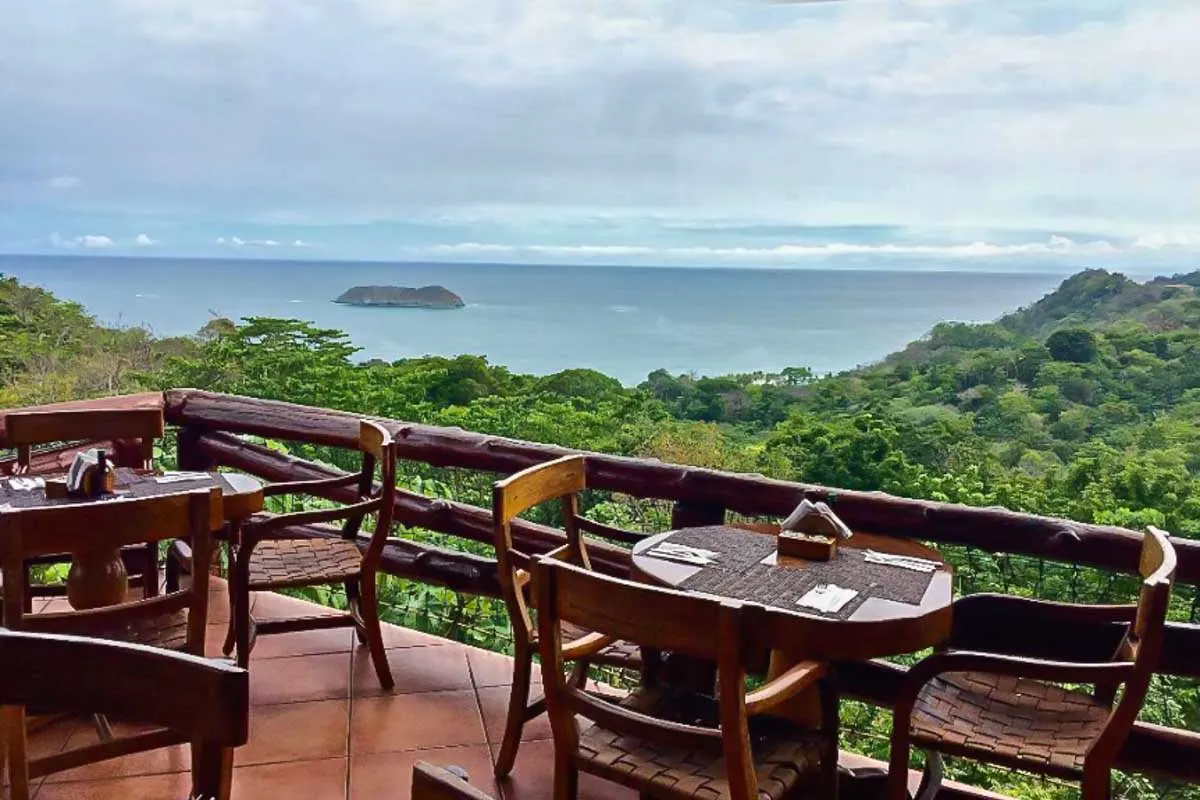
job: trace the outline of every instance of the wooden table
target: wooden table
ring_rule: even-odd
[[[241,473],[207,473],[206,477],[184,481],[158,482],[155,474],[118,468],[115,483],[115,493],[99,500],[92,498],[47,499],[43,487],[21,490],[12,487],[12,478],[0,480],[0,492],[6,501],[17,507],[31,508],[69,503],[107,502],[180,493],[218,486],[222,491],[223,502],[220,509],[213,509],[222,516],[212,520],[214,530],[227,522],[241,522],[263,508],[263,485],[257,478]],[[73,608],[82,610],[118,604],[124,600],[128,587],[128,575],[119,549],[81,549],[74,552],[66,584],[68,600]],[[18,482],[35,476],[16,477]]]
[[[755,599],[733,598],[783,608],[808,621],[795,641],[781,643],[771,655],[770,678],[803,659],[817,659],[825,661],[861,660],[912,653],[944,642],[949,636],[952,618],[952,568],[944,562],[933,574],[919,602],[909,603],[869,596],[843,620],[790,603],[786,606]],[[673,535],[699,529],[684,529],[653,535],[634,546],[632,557],[632,578],[652,584],[687,590],[683,584],[705,568],[649,556],[648,551]],[[910,540],[858,532],[843,547],[909,556],[942,562],[941,556],[932,549]],[[755,566],[784,584],[790,581],[811,583],[816,576],[805,572],[822,569],[824,563],[792,559],[778,559],[773,550]],[[789,704],[784,714],[805,724],[815,724],[820,718],[819,700],[814,693]],[[778,531],[777,526],[748,525],[723,528],[732,546],[749,532],[770,537]],[[890,566],[898,576],[912,571]],[[720,551],[719,545],[708,549]]]

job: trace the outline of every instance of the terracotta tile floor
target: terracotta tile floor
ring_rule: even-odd
[[[385,640],[397,688],[390,695],[380,690],[365,649],[358,647],[349,628],[262,637],[251,655],[251,713],[249,742],[235,753],[233,800],[408,800],[413,763],[420,760],[467,769],[472,783],[499,800],[543,800],[551,795],[553,767],[549,725],[543,717],[528,724],[513,775],[497,783],[490,768],[500,743],[511,675],[510,658],[396,626],[385,626]],[[91,765],[46,777],[35,789],[34,800],[173,800],[185,798],[190,788],[188,747],[182,746]],[[37,732],[30,738],[31,753],[42,754],[94,741],[94,727],[80,722],[58,724]],[[253,613],[260,618],[319,613],[318,605],[266,592],[254,598]],[[207,644],[210,656],[219,656],[228,617],[228,605],[223,584],[214,587]],[[579,800],[635,800],[636,792],[581,774]],[[842,764],[850,767],[883,766],[862,757],[843,752]],[[45,608],[65,603],[53,599]]]
[[[491,775],[492,758],[499,746],[512,663],[506,657],[395,626],[388,626],[384,634],[397,689],[390,695],[380,690],[365,649],[359,648],[350,629],[294,633],[260,638],[251,656],[251,740],[235,753],[234,800],[291,800],[406,800],[413,763],[420,760],[466,768],[473,783],[500,800],[531,800],[549,797],[552,776],[552,749],[549,726],[539,721],[530,724],[514,775],[498,785]],[[136,798],[171,800],[188,796],[188,749],[184,746],[114,760],[48,776],[35,791],[36,800],[100,800]],[[96,736],[89,724],[59,724],[35,734],[30,746],[40,753],[78,745]],[[314,612],[314,605],[280,595],[266,593],[254,598],[254,614],[261,618]],[[210,655],[219,656],[229,607],[222,584],[212,594],[208,646]],[[616,785],[584,778],[580,799],[633,800],[637,795]]]

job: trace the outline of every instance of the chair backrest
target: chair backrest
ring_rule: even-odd
[[[5,440],[18,451],[18,471],[29,471],[31,464],[33,446],[45,444],[83,442],[116,442],[133,444],[131,448],[117,447],[113,455],[113,462],[119,466],[138,468],[150,467],[153,457],[153,442],[163,435],[165,427],[161,409],[104,409],[100,410],[57,410],[16,412],[5,415]]]
[[[732,800],[752,800],[757,797],[757,781],[753,769],[745,701],[745,659],[767,646],[760,608],[711,596],[660,589],[607,576],[547,557],[538,557],[532,567],[538,614],[538,641],[548,713],[551,721],[556,751],[573,754],[578,748],[578,714],[620,735],[650,741],[723,750]],[[658,650],[671,651],[718,663],[718,729],[659,719],[599,700],[583,691],[578,676],[565,676],[560,624],[570,622],[596,632]]]
[[[3,625],[11,629],[41,632],[103,635],[106,631],[121,630],[131,624],[153,627],[156,620],[167,620],[186,610],[186,629],[180,632],[185,651],[202,656],[207,622],[208,570],[196,570],[190,586],[159,596],[128,601],[119,605],[83,611],[25,614],[25,560],[51,554],[106,550],[168,538],[184,538],[190,540],[197,564],[210,564],[212,550],[211,533],[223,526],[221,489],[216,488],[138,499],[116,499],[0,511],[0,567],[3,571]]]
[[[1087,758],[1110,763],[1123,744],[1137,717],[1160,659],[1163,635],[1177,563],[1175,550],[1167,533],[1151,526],[1145,534],[1139,564],[1139,572],[1142,577],[1135,619],[1118,653],[1118,658],[1132,663],[1132,673],[1125,682],[1124,690],[1101,736],[1089,751]]]
[[[556,500],[560,502],[570,560],[590,570],[586,547],[578,526],[578,493],[586,489],[586,458],[581,455],[573,455],[540,464],[509,476],[493,485],[493,508],[494,538],[501,586],[514,630],[514,636],[533,637],[532,621],[526,606],[523,588],[528,581],[528,555],[513,548],[511,522],[530,508]]]
[[[445,769],[419,760],[413,768],[411,800],[493,800],[489,795],[472,786],[466,781]]]
[[[193,796],[210,800],[228,800],[233,749],[248,739],[249,685],[247,672],[230,664],[135,645],[77,637],[0,630],[0,663],[6,667],[0,686],[0,739],[9,741],[10,786],[14,800],[28,798],[28,782],[43,775],[116,755],[191,742],[193,757]],[[26,750],[25,706],[73,712],[111,714],[123,720],[159,726],[157,730],[87,748],[30,759]],[[130,747],[131,737],[139,747]],[[0,750],[0,767],[5,756]]]

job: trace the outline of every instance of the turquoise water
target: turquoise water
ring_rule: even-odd
[[[631,384],[658,368],[711,375],[806,366],[820,373],[845,369],[882,358],[944,320],[985,321],[1032,302],[1054,288],[1066,275],[977,272],[713,269],[214,260],[0,256],[0,271],[78,302],[106,323],[146,326],[161,336],[194,332],[215,315],[236,318],[254,315],[299,318],[347,332],[366,358],[394,359],[422,355],[481,354],[516,371],[543,374],[571,367],[591,367]],[[331,302],[348,287],[360,284],[432,285],[442,284],[463,297],[468,307],[453,311],[354,308]]]

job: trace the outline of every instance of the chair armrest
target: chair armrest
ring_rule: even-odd
[[[746,715],[754,715],[763,713],[794,696],[828,674],[828,668],[825,663],[816,661],[802,661],[759,688],[747,694],[745,699]]]
[[[243,524],[241,531],[242,547],[249,548],[256,542],[266,538],[288,538],[274,535],[283,529],[294,526],[311,525],[347,519],[367,514],[379,507],[382,501],[376,499],[351,505],[330,509],[324,509],[275,515],[263,518],[253,519]]]
[[[272,483],[263,486],[263,497],[290,494],[312,494],[314,490],[336,488],[355,485],[362,479],[358,473],[330,478]]]
[[[614,637],[602,633],[592,632],[570,642],[564,642],[561,649],[561,655],[564,660],[580,660],[596,654],[616,641]]]

